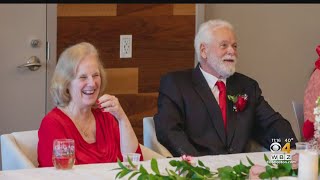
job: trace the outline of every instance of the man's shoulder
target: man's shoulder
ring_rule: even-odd
[[[185,70],[173,71],[169,72],[166,74],[165,75],[165,76],[169,76],[178,77],[191,75],[193,70],[195,69],[187,69]]]
[[[231,76],[230,75],[229,80],[233,80],[237,82],[246,83],[257,83],[257,81],[250,77],[241,73],[237,72],[236,72]]]
[[[188,70],[184,70],[169,72],[161,77],[160,84],[160,89],[167,89],[169,86],[171,90],[173,87],[177,87],[184,88],[191,87],[192,85],[193,79],[192,81],[193,74],[192,76],[193,69],[186,69]]]
[[[192,76],[192,73],[194,69],[188,69],[186,70],[182,70],[169,72],[163,76],[162,75],[162,79],[167,79],[182,80],[186,79],[190,80]]]

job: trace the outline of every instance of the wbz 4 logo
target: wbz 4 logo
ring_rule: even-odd
[[[278,161],[276,160],[284,161],[291,160],[290,147],[290,142],[285,143],[285,144],[282,148],[281,145],[279,142],[273,142],[270,146],[270,151],[274,154],[271,154],[270,159],[272,161]]]

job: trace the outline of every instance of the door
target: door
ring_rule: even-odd
[[[1,4],[0,7],[0,55],[0,81],[1,87],[0,100],[1,104],[0,113],[0,134],[9,133],[15,131],[19,131],[37,129],[42,118],[45,114],[46,92],[46,4]],[[33,62],[36,58],[40,62]],[[26,64],[28,60],[32,64]]]
[[[47,29],[47,17],[51,18],[50,28],[53,28],[52,32],[56,32],[56,23],[56,16],[47,16],[47,4],[0,4],[0,85],[0,134],[10,133],[16,131],[21,131],[38,129],[41,121],[46,113],[46,109],[51,109],[50,103],[47,103],[47,81],[51,79],[52,70],[55,65],[55,60],[52,58],[52,62],[47,64],[46,55],[46,43],[48,38]],[[51,38],[54,40],[57,36],[54,34]],[[51,53],[51,57],[55,58],[55,53]]]

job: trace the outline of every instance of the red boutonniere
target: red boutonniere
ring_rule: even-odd
[[[247,104],[248,98],[247,94],[242,94],[244,95],[239,95],[231,96],[233,95],[228,95],[228,99],[234,103],[233,108],[234,111],[236,112],[240,112],[244,110]]]

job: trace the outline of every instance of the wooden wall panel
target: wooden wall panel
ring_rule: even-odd
[[[139,67],[139,92],[157,92],[159,81],[161,75],[167,72],[177,70],[189,68],[193,68],[194,58],[193,41],[195,30],[195,26],[194,16],[120,16],[118,17],[59,17],[58,22],[58,53],[60,54],[62,50],[69,46],[78,42],[87,41],[92,43],[96,46],[100,53],[101,58],[104,62],[104,66],[107,68]],[[119,40],[121,34],[132,34],[133,40],[132,59],[121,60],[119,56]]]
[[[79,17],[82,16],[116,16],[117,10],[117,5],[115,4],[59,4],[57,7],[57,13],[58,17],[71,16]]]
[[[122,94],[116,95],[123,109],[126,113],[136,134],[139,141],[139,142],[143,144],[143,118],[146,117],[154,116],[154,115],[157,111],[157,103],[158,93],[141,93],[137,94]]]
[[[125,86],[119,88],[119,92],[114,89],[111,92],[117,96],[124,110],[128,116],[140,143],[143,143],[143,133],[142,118],[148,116],[153,116],[157,111],[157,100],[160,77],[166,73],[172,71],[193,68],[194,64],[194,53],[193,44],[195,32],[195,5],[183,4],[108,4],[110,5],[97,4],[93,5],[87,4],[78,5],[74,4],[58,4],[58,27],[57,52],[59,56],[63,49],[71,45],[84,41],[89,42],[96,46],[99,51],[105,67],[109,69],[120,68],[124,74],[130,74],[129,69],[136,69],[135,78],[136,80],[130,87],[138,87],[138,93],[123,94]],[[133,38],[133,47],[132,58],[126,59],[120,59],[119,55],[120,35],[132,34]]]
[[[105,93],[112,94],[137,94],[138,92],[138,68],[107,68],[105,69],[107,80],[107,85],[105,91]]]
[[[173,13],[173,6],[170,4],[118,4],[117,15],[120,16],[160,16],[165,15],[165,16],[174,14]]]
[[[173,9],[173,15],[195,15],[195,5],[193,4],[174,4]]]

